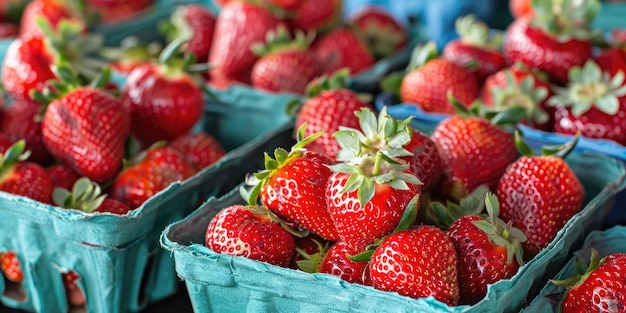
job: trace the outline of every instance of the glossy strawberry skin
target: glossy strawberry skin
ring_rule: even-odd
[[[422,188],[425,190],[432,188],[437,184],[443,172],[443,163],[436,144],[429,136],[418,130],[411,128],[413,133],[411,137],[411,141],[403,148],[413,153],[412,156],[405,157],[401,157],[401,159],[410,164],[413,174],[422,181],[423,185]]]
[[[319,75],[318,69],[319,65],[313,53],[307,50],[301,49],[293,49],[282,51],[264,56],[255,63],[252,69],[251,76],[252,85],[257,88],[273,92],[289,92],[297,94],[304,94],[307,86],[311,81]]]
[[[604,260],[584,281],[570,289],[566,293],[563,302],[563,313],[592,312],[626,312],[626,293],[623,286],[626,285],[626,254],[622,253],[616,253],[606,256]]]
[[[294,237],[278,224],[273,222],[266,216],[255,213],[239,205],[235,205],[223,209],[214,216],[208,226],[205,237],[205,245],[210,249],[216,252],[236,256],[241,256],[283,267],[288,267],[295,251]]]
[[[154,4],[155,0],[87,0],[87,6],[90,11],[98,14],[98,23],[109,23],[125,21],[136,17],[148,9]]]
[[[42,123],[42,131],[45,145],[53,156],[70,166],[80,174],[88,177],[95,182],[103,182],[113,178],[120,171],[124,155],[125,141],[129,133],[130,125],[130,116],[120,100],[101,90],[89,87],[78,87],[64,96],[51,102],[45,112]]]
[[[129,206],[122,202],[112,198],[108,197],[107,197],[98,208],[98,209],[95,211],[104,213],[105,212],[121,215],[124,215],[128,213],[131,209]]]
[[[225,156],[226,152],[219,141],[212,136],[206,133],[199,132],[197,133],[189,133],[179,136],[168,144],[169,147],[180,152],[188,164],[194,167],[195,171],[199,171],[214,164]]]
[[[579,132],[584,136],[590,138],[608,139],[616,142],[622,145],[626,145],[626,97],[619,97],[619,109],[615,115],[606,114],[595,107],[591,107],[588,111],[577,117],[573,115],[570,108],[560,107],[555,107],[555,123],[554,128],[555,132],[570,135],[575,135]]]
[[[334,160],[340,148],[336,141],[332,135],[339,130],[339,126],[349,127],[359,129],[360,125],[358,119],[354,114],[355,110],[365,107],[375,111],[372,105],[359,99],[355,93],[346,89],[337,89],[322,92],[320,95],[308,99],[303,105],[297,114],[296,123],[298,127],[306,122],[307,126],[304,136],[309,136],[321,131],[325,131],[319,138],[307,146],[308,149],[324,153]]]
[[[532,258],[550,243],[555,237],[557,233],[570,218],[582,209],[585,191],[576,175],[563,159],[556,157],[523,156],[511,165],[498,183],[497,194],[500,204],[500,216],[503,220],[512,222],[513,226],[518,228],[529,238],[523,245],[525,252],[525,258]]]
[[[358,74],[374,65],[375,61],[372,55],[362,41],[351,29],[345,28],[337,28],[316,40],[313,44],[312,48],[318,60],[318,63],[323,65],[324,74],[331,74],[343,68],[349,68],[351,74]]]
[[[36,21],[38,17],[42,16],[56,29],[59,23],[65,20],[81,26],[82,29],[87,29],[87,24],[83,17],[73,10],[75,9],[70,6],[71,2],[58,1],[52,0],[32,0],[26,7],[23,13],[20,24],[20,37],[32,36],[36,37],[43,38],[44,34],[39,27]]]
[[[52,193],[54,186],[50,178],[43,167],[37,164],[30,162],[17,162],[12,168],[12,169],[4,173],[0,178],[0,190],[17,195],[24,196],[43,203],[48,204],[52,204]]]
[[[8,280],[17,283],[21,283],[24,278],[24,274],[21,268],[20,261],[18,257],[14,251],[9,251],[0,253],[0,269]]]
[[[293,11],[293,17],[290,21],[290,25],[295,29],[299,29],[305,32],[325,30],[334,25],[340,16],[342,7],[342,2],[339,0],[300,0],[298,6]]]
[[[497,245],[491,241],[486,233],[473,224],[473,222],[483,220],[480,216],[464,216],[454,222],[446,232],[448,236],[454,244],[458,257],[458,279],[461,298],[460,303],[465,304],[472,305],[484,298],[487,293],[487,286],[503,279],[508,279],[518,272],[519,265],[514,258],[507,265],[507,252],[506,247]]]
[[[518,155],[513,136],[503,129],[492,124],[486,119],[473,117],[465,119],[455,115],[448,118],[440,123],[435,129],[431,137],[437,145],[444,164],[444,175],[440,188],[445,195],[457,199],[467,194],[482,184],[487,184],[491,189],[495,189],[500,178],[504,173],[509,165],[517,159]]]
[[[340,241],[333,244],[326,254],[320,265],[319,272],[333,275],[338,277],[345,281],[362,285],[366,284],[365,272],[368,262],[357,262],[350,260],[348,256],[352,256],[359,253],[353,249],[343,241]]]
[[[460,65],[466,66],[474,61],[477,67],[469,70],[477,76],[477,78],[480,85],[490,75],[504,68],[507,64],[506,60],[503,54],[496,50],[492,49],[484,48],[463,42],[460,38],[447,44],[442,53],[443,58],[447,59]]]
[[[191,29],[193,34],[186,45],[185,50],[195,55],[198,62],[207,62],[213,40],[214,30],[215,32],[216,17],[214,13],[209,10],[206,6],[199,4],[189,4],[184,6],[184,14],[185,20]]]
[[[594,60],[602,70],[604,72],[609,72],[611,75],[611,77],[615,76],[620,70],[626,74],[626,51],[621,48],[617,47],[610,47],[608,48],[602,49],[598,55],[594,56]]]
[[[42,132],[41,123],[36,120],[41,117],[43,109],[42,105],[32,101],[21,100],[14,101],[12,105],[3,108],[2,117],[2,121],[0,124],[0,131],[8,135],[14,142],[23,138],[26,142],[26,150],[32,151],[28,160],[39,164],[45,166],[51,163],[53,159],[45,146]]]
[[[64,164],[56,164],[45,169],[51,179],[55,187],[60,187],[65,189],[71,191],[73,187],[75,182],[80,178],[80,175],[70,167]]]
[[[332,173],[328,166],[334,163],[327,155],[312,151],[307,151],[287,162],[271,175],[267,183],[261,188],[260,197],[263,203],[271,210],[282,218],[294,222],[327,240],[334,241],[339,240],[339,235],[326,206],[326,199],[324,195],[327,182]]]
[[[364,251],[367,245],[372,244],[376,240],[390,233],[398,224],[408,204],[418,191],[416,187],[411,187],[407,190],[398,190],[388,185],[376,184],[374,197],[363,206],[359,204],[357,191],[340,193],[346,183],[350,175],[336,172],[331,175],[328,181],[325,193],[328,210],[339,234],[341,240],[354,250],[360,252]]]
[[[348,17],[346,22],[357,27],[362,35],[365,39],[370,50],[377,58],[382,58],[391,55],[393,52],[398,51],[406,45],[408,41],[407,31],[389,12],[377,6],[372,5],[370,6],[365,6],[354,14]]]
[[[454,114],[454,108],[448,100],[448,92],[451,91],[453,96],[463,104],[467,106],[478,96],[479,88],[478,82],[474,74],[464,67],[448,60],[439,58],[429,61],[423,66],[413,70],[405,76],[401,84],[400,95],[402,102],[408,104],[417,104],[426,112]]]
[[[531,68],[535,68],[545,72],[549,76],[551,81],[557,84],[565,85],[568,80],[568,72],[571,67],[584,65],[585,61],[592,57],[592,44],[588,41],[573,39],[563,42],[557,42],[556,39],[548,35],[540,29],[529,25],[530,14],[516,20],[508,27],[505,35],[507,39],[504,44],[504,53],[509,63],[511,64],[517,61],[521,62]]]
[[[509,0],[509,8],[511,13],[514,18],[518,18],[523,16],[531,12],[532,12],[531,0]]]
[[[201,88],[196,83],[188,74],[182,73],[174,77],[169,77],[155,65],[143,65],[133,70],[128,77],[124,87],[122,101],[131,113],[132,126],[131,133],[146,147],[160,140],[170,141],[186,133],[198,122],[202,115],[204,102]]]
[[[448,305],[454,306],[458,304],[459,298],[459,290],[457,278],[457,260],[454,245],[444,232],[434,226],[418,226],[418,227],[392,234],[384,240],[374,252],[370,261],[369,272],[372,284],[378,290],[397,292],[402,295],[414,298],[424,298],[430,296]]]

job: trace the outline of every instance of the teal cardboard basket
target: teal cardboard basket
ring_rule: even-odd
[[[281,113],[280,104],[264,101],[253,105],[243,102],[207,104],[205,117],[196,129],[215,136],[228,151],[223,160],[182,182],[176,182],[150,199],[139,208],[124,216],[108,214],[89,214],[42,204],[23,197],[0,192],[0,230],[0,252],[16,251],[26,275],[22,287],[0,282],[0,301],[7,306],[33,312],[68,312],[60,273],[73,269],[82,277],[77,283],[86,295],[88,312],[138,312],[147,305],[174,294],[179,284],[171,255],[159,247],[159,235],[166,226],[188,215],[209,197],[225,193],[241,182],[247,173],[263,168],[263,159],[252,158],[279,147],[292,145],[291,131],[293,123],[291,118]]]
[[[215,253],[204,246],[204,235],[211,218],[221,209],[231,205],[245,203],[236,189],[221,197],[212,197],[188,217],[167,227],[161,236],[161,246],[174,254],[177,274],[184,281],[195,312],[422,312],[426,313],[445,312],[518,312],[561,267],[574,249],[578,248],[587,233],[597,228],[612,205],[616,191],[624,188],[626,171],[622,162],[609,157],[593,154],[572,153],[567,160],[583,183],[586,193],[585,207],[571,219],[557,235],[553,242],[528,263],[524,265],[514,277],[489,286],[487,297],[473,306],[450,307],[432,298],[413,299],[394,293],[375,290],[371,287],[348,283],[334,276],[323,274],[310,274],[300,271],[278,267],[241,257],[236,257]]]
[[[603,231],[595,231],[589,234],[581,248],[575,252],[559,273],[554,278],[558,280],[568,278],[576,274],[576,262],[578,258],[581,258],[588,264],[592,247],[599,252],[601,257],[615,253],[626,253],[626,226],[618,225]],[[557,303],[550,299],[555,295],[558,295],[565,290],[551,283],[547,283],[536,298],[522,312],[526,313],[543,312],[545,313],[558,312]]]

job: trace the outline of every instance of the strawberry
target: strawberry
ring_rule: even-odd
[[[17,283],[21,283],[24,278],[24,274],[21,268],[20,261],[18,257],[14,251],[8,251],[6,252],[0,253],[0,269],[6,278],[10,281]]]
[[[145,43],[135,36],[130,36],[123,39],[120,43],[119,47],[105,47],[101,48],[99,54],[109,61],[108,66],[116,73],[126,77],[136,68],[142,65],[158,62],[158,58],[163,49],[162,45],[158,42]]]
[[[282,148],[275,149],[275,159],[265,153],[265,169],[254,174],[255,178],[259,181],[252,190],[251,195],[248,201],[252,204],[256,203],[256,197],[260,196],[261,200],[268,209],[283,219],[295,223],[327,240],[334,241],[339,240],[339,235],[326,207],[326,199],[324,195],[326,184],[332,172],[328,166],[334,164],[330,157],[322,153],[307,150],[305,146],[320,137],[321,132],[304,138],[306,123],[297,130],[297,142],[289,152]]]
[[[52,163],[52,157],[45,147],[40,120],[41,120],[41,113],[44,109],[42,105],[30,100],[14,100],[11,106],[3,107],[2,118],[0,125],[0,132],[6,133],[13,142],[23,138],[26,142],[26,149],[32,152],[28,160],[44,166]]]
[[[626,73],[626,51],[620,47],[609,47],[601,50],[601,51],[598,55],[594,56],[594,60],[602,70],[604,72],[609,72],[611,76],[615,76],[620,70]]]
[[[299,126],[306,123],[307,127],[304,136],[307,137],[320,131],[324,131],[320,138],[309,144],[309,150],[319,151],[326,154],[334,160],[340,148],[338,144],[333,137],[333,133],[339,130],[340,126],[355,128],[359,126],[358,118],[354,115],[354,111],[364,107],[374,110],[372,105],[361,100],[356,93],[346,88],[347,71],[341,71],[328,78],[324,76],[309,85],[308,97],[301,106],[297,112],[296,117],[296,125]]]
[[[198,78],[192,73],[196,70],[204,70],[205,66],[191,70],[195,62],[194,57],[187,55],[183,61],[178,55],[180,47],[186,41],[175,41],[166,47],[160,57],[158,64],[145,64],[134,69],[129,75],[123,88],[122,102],[130,110],[132,123],[131,134],[145,147],[161,140],[169,141],[190,131],[202,116],[204,104],[203,92]]]
[[[76,282],[81,278],[75,271],[69,271],[62,274],[63,283],[65,288],[66,297],[69,305],[74,307],[85,306],[86,302],[84,295],[81,289]]]
[[[261,57],[253,66],[251,74],[251,82],[254,87],[264,90],[275,92],[290,92],[298,94],[304,94],[309,83],[320,74],[318,68],[320,67],[314,54],[308,48],[313,38],[312,36],[306,36],[300,32],[296,33],[295,39],[293,40],[285,27],[280,27],[275,31],[268,32],[266,44],[258,44],[253,46],[253,51]]]
[[[314,43],[312,47],[320,65],[322,63],[324,73],[331,74],[343,68],[348,68],[351,74],[356,74],[360,73],[374,65],[375,60],[362,39],[358,37],[356,33],[350,29],[345,27],[338,27],[326,34],[320,36]]]
[[[143,203],[162,190],[168,187],[171,183],[184,180],[195,173],[193,167],[187,163],[182,155],[174,149],[166,147],[156,147],[148,150],[146,153],[139,156],[133,165],[125,168],[115,179],[110,192],[111,197],[128,205],[133,209],[140,207]]]
[[[0,22],[0,39],[15,37],[19,34],[19,28],[17,25],[10,23]]]
[[[26,7],[21,18],[20,29],[20,37],[26,37],[31,36],[40,38],[45,36],[45,32],[41,29],[37,19],[41,17],[50,24],[52,30],[57,30],[62,21],[69,22],[81,32],[85,32],[88,26],[85,17],[83,9],[78,2],[66,0],[32,0]]]
[[[195,54],[197,62],[207,62],[213,40],[214,31],[217,17],[207,6],[199,4],[188,4],[177,7],[172,14],[169,21],[161,26],[167,36],[169,41],[180,39],[189,40],[183,47],[183,51]]]
[[[416,49],[410,65],[406,69],[407,73],[402,80],[399,91],[402,102],[408,104],[419,105],[425,112],[436,112],[450,114],[454,114],[454,108],[448,100],[448,94],[450,93],[462,103],[467,106],[478,96],[479,86],[477,79],[468,69],[461,65],[443,58],[436,57],[437,53],[434,43],[430,43],[422,47]]]
[[[531,4],[532,0],[509,0],[509,8],[510,12],[514,18],[519,18],[531,12],[532,12],[532,8]]]
[[[293,16],[289,21],[293,29],[299,29],[305,32],[315,31],[320,33],[333,28],[341,21],[341,17],[343,4],[341,0],[300,0],[298,6],[291,11]]]
[[[365,39],[365,42],[369,50],[376,59],[382,59],[403,48],[408,42],[407,30],[387,11],[377,6],[372,5],[370,6],[364,6],[353,14],[348,17],[346,22],[356,28]]]
[[[598,250],[592,249],[590,259],[588,265],[580,258],[577,263],[578,268],[585,269],[584,272],[565,280],[551,280],[551,283],[567,288],[559,305],[560,311],[564,313],[587,312],[624,312],[626,309],[626,293],[623,287],[626,282],[626,253],[612,253],[601,258]]]
[[[259,5],[246,1],[228,1],[221,9],[216,21],[214,35],[208,62],[214,65],[210,72],[212,79],[224,82],[234,81],[249,82],[249,73],[252,67],[259,57],[250,49],[254,43],[263,41],[268,31],[276,29],[282,22],[278,19],[267,9]]]
[[[315,273],[319,271],[320,264],[329,249],[330,242],[310,232],[306,237],[295,237],[295,252],[291,263],[290,268],[301,270],[308,273]]]
[[[130,20],[145,12],[155,4],[155,0],[86,0],[87,11],[97,17],[97,23],[117,23]]]
[[[194,168],[196,172],[197,172],[218,162],[226,153],[220,142],[212,136],[206,133],[199,132],[197,133],[190,133],[184,134],[176,138],[168,144],[169,147],[179,152],[184,158],[186,162]]]
[[[2,153],[2,154],[12,146],[14,142],[10,137],[10,136],[4,133],[0,133],[0,153]]]
[[[467,67],[477,76],[478,81],[482,84],[487,77],[506,66],[506,60],[504,56],[500,51],[502,40],[502,35],[498,33],[491,35],[488,25],[481,21],[476,20],[475,15],[467,15],[456,20],[455,28],[460,37],[447,43],[442,52],[442,57],[451,61]]]
[[[519,136],[519,132],[516,132],[518,149],[524,155],[510,165],[500,180],[497,189],[497,195],[500,202],[501,216],[503,220],[511,222],[513,226],[518,228],[529,238],[523,244],[526,259],[532,258],[549,244],[569,219],[581,210],[585,196],[585,190],[574,172],[563,159],[575,146],[576,141],[571,142],[557,149],[552,148],[548,149],[544,148],[541,156],[535,156],[530,148],[522,142]]]
[[[300,0],[263,0],[268,4],[273,5],[287,11],[296,9],[300,4]],[[220,0],[223,1],[225,0]]]
[[[243,256],[255,260],[283,267],[289,267],[295,250],[294,237],[278,223],[274,221],[268,209],[260,206],[250,206],[234,205],[220,210],[211,220],[207,228],[205,238],[205,245],[210,249],[216,252],[236,256]]]
[[[486,184],[492,189],[496,187],[500,178],[508,166],[517,159],[518,155],[516,149],[513,135],[500,126],[510,122],[506,120],[490,119],[463,109],[462,104],[456,104],[458,113],[440,122],[433,131],[431,138],[437,145],[444,165],[444,176],[439,187],[440,191],[444,197],[457,200],[466,195],[480,185]],[[508,113],[500,113],[501,116]]]
[[[51,166],[46,169],[46,171],[51,179],[55,187],[60,187],[69,190],[71,190],[75,183],[80,177],[80,175],[70,167],[64,164],[57,164]]]
[[[486,296],[488,285],[513,276],[523,264],[523,250],[521,245],[526,239],[525,235],[518,229],[512,227],[498,217],[499,213],[499,205],[497,197],[492,193],[488,193],[484,201],[488,215],[485,219],[475,215],[465,216],[455,220],[446,233],[454,244],[458,257],[458,278],[460,294],[460,304],[473,305]]]
[[[87,213],[100,212],[107,212],[121,215],[125,215],[131,210],[129,206],[119,201],[109,197],[105,194],[101,194],[101,186],[85,177],[81,177],[75,182],[71,189],[59,188],[55,188],[53,195],[53,200],[55,204],[63,208],[79,210]]]
[[[431,296],[447,305],[454,306],[459,303],[459,290],[457,274],[457,259],[454,245],[444,232],[433,226],[418,226],[418,227],[398,232],[386,237],[376,249],[371,257],[369,273],[373,287],[380,290],[397,292],[401,295],[416,298],[423,298]]]
[[[555,107],[555,123],[554,128],[556,132],[573,135],[579,132],[585,137],[594,138],[602,138],[612,140],[622,145],[626,145],[626,86],[624,82],[624,71],[619,71],[617,75],[612,75],[608,72],[603,72],[593,60],[588,60],[583,67],[575,67],[570,70],[569,85],[565,88],[555,88],[555,95],[548,100],[548,104]]]
[[[2,155],[2,162],[0,165],[1,172],[0,179],[0,190],[6,192],[27,197],[40,202],[48,204],[51,203],[52,192],[54,187],[50,178],[43,167],[35,163],[27,162],[28,152],[24,153],[25,143],[23,140],[19,140],[6,151]]]
[[[545,72],[555,84],[566,84],[568,80],[568,71],[571,67],[583,65],[592,55],[589,27],[599,8],[599,0],[589,0],[573,2],[565,2],[550,0],[533,2],[533,14],[522,16],[509,25],[506,31],[506,39],[503,49],[509,63],[520,62],[528,66]]]
[[[327,252],[320,264],[318,272],[325,273],[340,277],[343,280],[351,283],[362,284],[362,285],[366,284],[366,276],[365,272],[369,262],[361,262],[353,261],[348,257],[358,254],[359,251],[352,249],[345,241],[340,241],[333,244]]]

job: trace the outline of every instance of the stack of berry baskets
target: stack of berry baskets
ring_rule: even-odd
[[[595,0],[585,0],[556,11],[551,6],[553,1],[548,1],[533,8],[538,20],[552,20],[556,18],[577,26],[566,29],[547,28],[530,20],[529,15],[518,17],[504,32],[497,34],[479,21],[474,21],[467,17],[458,20],[456,25],[459,38],[450,42],[440,53],[429,44],[415,50],[410,65],[403,71],[388,76],[382,83],[385,92],[379,94],[375,102],[378,109],[386,106],[389,113],[396,118],[413,117],[412,126],[430,134],[441,121],[456,113],[451,96],[465,107],[473,107],[485,111],[495,111],[508,107],[525,107],[526,112],[519,126],[527,143],[535,149],[552,144],[558,145],[571,141],[579,131],[582,135],[576,147],[577,151],[588,151],[626,160],[626,124],[623,117],[626,112],[626,62],[626,55],[620,47],[624,43],[618,24],[606,38],[598,38],[594,27],[596,21],[602,19],[612,5]],[[607,227],[626,221],[626,215],[620,210],[614,210],[607,219]],[[619,207],[626,202],[626,194],[618,196]],[[536,52],[522,51],[529,45],[537,48]],[[537,55],[547,56],[543,59],[533,57]],[[558,36],[560,44],[555,41]],[[599,42],[603,45],[593,46]]]
[[[263,160],[251,159],[248,154],[256,155],[293,142],[290,137],[292,117],[285,114],[283,103],[261,102],[252,107],[237,103],[220,102],[220,110],[211,110],[215,105],[200,73],[208,71],[208,65],[197,60],[189,50],[189,38],[167,38],[165,47],[151,50],[145,59],[140,58],[127,62],[124,46],[107,48],[108,56],[123,56],[112,61],[97,56],[103,33],[85,31],[87,23],[79,15],[53,22],[45,15],[40,16],[23,31],[29,35],[12,41],[2,63],[3,101],[0,129],[0,150],[2,154],[0,185],[0,269],[4,277],[0,281],[0,300],[6,306],[34,312],[65,312],[80,308],[90,312],[138,312],[151,303],[175,294],[179,283],[170,254],[159,247],[158,237],[165,227],[189,214],[208,197],[223,194],[238,185],[247,173],[263,166]],[[129,71],[124,83],[117,85],[109,80],[112,71],[120,68]],[[56,2],[34,0],[28,3],[34,8]],[[26,70],[39,79],[34,81],[19,76]],[[145,81],[155,82],[158,88],[141,85]],[[211,13],[210,6],[198,5],[203,11]],[[25,12],[23,19],[35,19]]]
[[[589,234],[581,248],[573,254],[561,271],[544,286],[540,293],[522,312],[559,312],[559,306],[562,300],[564,308],[562,312],[580,312],[586,310],[608,310],[624,306],[623,287],[615,289],[611,286],[622,286],[624,277],[622,273],[626,265],[625,261],[626,247],[623,242],[626,238],[626,227],[619,225],[600,231],[595,231]],[[567,280],[578,274],[579,279]],[[594,251],[598,253],[591,262]],[[595,290],[602,290],[607,292],[592,292]],[[593,299],[585,298],[593,294]]]

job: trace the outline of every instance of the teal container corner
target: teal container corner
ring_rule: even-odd
[[[215,253],[204,246],[204,235],[211,218],[221,209],[231,205],[245,203],[236,188],[223,196],[210,198],[197,210],[182,220],[168,226],[161,234],[160,241],[162,247],[173,254],[177,273],[185,283],[194,311],[199,312],[423,312],[448,312],[452,313],[477,312],[517,312],[537,294],[546,281],[560,270],[574,249],[578,249],[586,234],[600,227],[603,219],[612,205],[616,191],[624,188],[626,171],[623,163],[613,158],[601,155],[575,152],[568,157],[567,161],[581,179],[586,192],[585,207],[571,219],[557,235],[553,242],[532,260],[524,265],[513,278],[499,282],[490,286],[487,297],[475,305],[450,307],[432,298],[413,299],[394,293],[378,291],[370,287],[347,283],[334,276],[323,274],[308,274],[300,271],[278,267],[241,257],[234,257]]]

